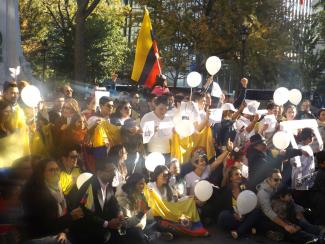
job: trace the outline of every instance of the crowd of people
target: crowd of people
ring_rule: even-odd
[[[158,239],[169,241],[181,235],[203,237],[211,235],[207,228],[214,225],[227,231],[233,239],[259,234],[276,241],[287,240],[296,243],[324,243],[325,219],[323,208],[325,204],[325,152],[320,141],[315,139],[315,128],[304,127],[304,119],[316,119],[321,137],[325,142],[325,108],[320,108],[317,114],[311,113],[309,100],[303,100],[298,107],[289,103],[279,106],[268,100],[264,114],[249,106],[245,98],[248,81],[245,77],[240,82],[240,89],[236,99],[223,94],[219,98],[211,97],[210,78],[202,90],[195,90],[192,94],[173,93],[168,89],[165,76],[159,76],[153,90],[144,94],[135,90],[130,94],[119,96],[103,96],[98,99],[94,93],[84,102],[77,99],[71,86],[66,84],[39,103],[38,108],[31,108],[25,105],[20,95],[27,82],[5,81],[0,102],[0,243],[24,243],[29,244],[70,243],[74,244],[93,243],[99,244],[126,243],[153,243]],[[280,122],[298,120],[302,127],[291,132],[297,145],[291,144],[286,150],[280,150],[275,147],[272,140],[274,134],[282,129]],[[258,203],[254,210],[243,215],[237,209],[237,198],[243,190],[251,190],[257,195]],[[195,185],[205,179],[215,186],[211,198],[201,202],[195,195]],[[177,126],[187,120],[193,128],[191,135],[181,136]],[[158,152],[164,156],[165,165],[147,160],[149,154]],[[211,119],[212,109],[222,109],[222,120],[216,121]],[[157,166],[150,170],[150,164]]]

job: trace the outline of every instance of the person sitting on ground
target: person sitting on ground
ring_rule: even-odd
[[[224,229],[231,232],[231,236],[235,239],[242,236],[246,234],[250,231],[254,234],[256,233],[256,229],[254,227],[257,221],[260,216],[260,210],[256,209],[249,213],[243,216],[238,212],[237,205],[237,198],[241,191],[246,190],[245,180],[242,176],[241,171],[238,167],[232,166],[228,172],[227,181],[227,185],[220,190],[220,198],[223,204],[222,204],[221,208],[224,209],[218,216],[218,225]]]
[[[127,179],[125,184],[120,185],[117,189],[115,195],[118,202],[122,210],[125,217],[127,217],[126,224],[126,233],[130,232],[130,227],[134,228],[131,236],[133,241],[144,244],[148,242],[153,242],[157,240],[157,238],[161,237],[164,239],[172,239],[173,235],[167,232],[161,233],[156,230],[156,226],[143,192],[145,185],[145,180],[143,175],[136,173],[134,173]]]
[[[272,199],[272,209],[278,216],[283,221],[295,225],[293,226],[299,230],[297,232],[292,234],[286,235],[287,239],[293,242],[298,243],[305,243],[311,241],[320,237],[321,229],[317,226],[313,225],[306,220],[304,216],[304,208],[301,206],[295,203],[292,194],[292,190],[286,187],[281,188],[283,189],[278,190]]]
[[[84,213],[82,209],[78,207],[74,208],[71,212],[67,212],[67,205],[61,188],[59,182],[59,166],[53,159],[42,159],[37,165],[32,176],[26,184],[22,192],[22,203],[24,210],[24,224],[25,226],[23,236],[25,236],[27,240],[34,240],[29,243],[38,243],[42,241],[49,243],[68,243],[67,230],[72,224],[75,221],[84,217]]]
[[[200,217],[193,197],[183,199],[179,199],[177,193],[168,185],[170,173],[166,165],[158,165],[153,172],[152,182],[148,183],[147,187],[144,192],[149,206],[151,207],[153,216],[156,218],[161,227],[174,230],[178,233],[181,233],[192,236],[208,236],[208,231],[203,226],[200,220]]]
[[[269,175],[262,183],[257,186],[257,192],[258,204],[260,208],[264,215],[260,218],[259,227],[263,233],[264,231],[267,237],[273,240],[283,240],[284,238],[283,233],[293,234],[299,231],[299,228],[292,223],[287,221],[287,222],[283,221],[278,215],[272,208],[272,198],[275,194],[281,184],[282,178],[281,173],[279,169],[273,169],[269,174]]]

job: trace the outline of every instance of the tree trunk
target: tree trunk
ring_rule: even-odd
[[[76,13],[76,28],[74,46],[74,65],[75,81],[81,82],[85,82],[87,73],[86,68],[86,63],[85,42],[85,17],[83,11],[83,9],[79,8],[78,9]]]

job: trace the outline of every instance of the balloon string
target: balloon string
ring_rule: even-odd
[[[220,189],[220,187],[215,185],[211,184],[213,188]]]
[[[192,88],[191,86],[190,95],[190,101],[192,101]]]

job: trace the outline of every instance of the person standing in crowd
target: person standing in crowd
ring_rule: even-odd
[[[172,134],[173,124],[171,116],[166,116],[167,111],[168,107],[168,98],[163,95],[158,97],[155,103],[154,111],[145,114],[141,120],[140,125],[143,131],[144,130],[146,122],[154,121],[155,127],[155,131],[148,144],[147,145],[147,150],[150,154],[150,152],[160,152],[166,156],[168,160],[170,156],[170,141]]]
[[[158,96],[155,94],[149,93],[151,94],[147,94],[146,100],[141,103],[140,110],[140,117],[142,118],[145,114],[150,112],[154,110],[155,106],[155,102]]]
[[[319,110],[317,124],[318,122],[318,129],[321,135],[323,142],[325,142],[325,108],[322,108]]]
[[[252,112],[251,113],[247,107],[243,110],[242,114],[239,119],[235,122],[235,126],[237,133],[237,135],[239,139],[238,146],[245,146],[245,143],[250,140],[248,139],[255,134],[255,126],[257,123],[259,119],[259,115],[257,114],[254,115]]]
[[[156,96],[160,96],[162,95],[170,92],[168,86],[167,81],[167,77],[164,75],[160,75],[156,77],[156,82],[153,88],[152,93],[158,95]]]
[[[12,108],[9,102],[2,100],[0,100],[0,138],[6,137],[14,132],[14,128],[12,126],[11,120],[10,120],[12,112]]]
[[[132,96],[130,103],[132,107],[133,110],[139,114],[140,114],[141,107],[140,100],[141,98],[139,93],[138,92],[134,92],[133,91]]]
[[[54,100],[52,109],[48,112],[49,120],[50,123],[56,124],[59,119],[61,118],[62,114],[63,107],[65,102],[65,97],[62,93],[58,93],[54,95]]]
[[[10,115],[10,122],[13,130],[20,129],[26,129],[27,127],[26,122],[26,118],[23,110],[19,105],[17,102],[20,96],[18,87],[16,83],[14,82],[5,82],[3,86],[3,100],[5,101],[11,106],[12,112]]]
[[[67,213],[67,207],[62,190],[59,184],[59,166],[53,159],[43,159],[38,163],[32,176],[25,186],[22,193],[22,203],[24,210],[25,217],[24,215],[25,232],[23,236],[27,239],[29,244],[44,243],[69,243],[66,230],[72,225],[72,222],[84,218],[84,213],[81,208],[78,207]]]
[[[130,119],[131,118],[132,108],[129,102],[124,100],[125,101],[119,101],[119,102],[116,107],[115,112],[112,114],[111,119],[111,123],[117,126],[122,126],[126,120]]]
[[[249,213],[243,216],[238,212],[237,205],[237,199],[241,191],[245,191],[247,187],[241,173],[241,171],[238,167],[234,166],[228,171],[227,180],[227,185],[222,188],[219,196],[223,206],[221,206],[224,210],[219,214],[218,221],[218,225],[224,229],[229,230],[233,239],[237,239],[242,236],[249,233],[251,231],[252,234],[256,234],[256,230],[254,227],[256,226],[258,218],[260,217],[260,213],[258,209],[256,209]]]
[[[96,111],[96,101],[94,96],[90,96],[87,100],[86,107],[86,109],[81,112],[85,117],[87,120],[91,117],[95,115]]]
[[[295,119],[297,114],[297,110],[295,106],[293,105],[288,105],[286,108],[285,106],[284,115],[286,121],[290,121]]]
[[[87,126],[85,117],[81,114],[79,113],[75,113],[71,118],[71,120],[67,128],[61,131],[61,141],[60,145],[63,147],[70,145],[76,145],[83,146],[84,143],[86,138],[87,132]]]
[[[62,92],[66,100],[69,99],[73,98],[73,90],[69,84],[65,84],[62,88]]]
[[[293,166],[292,173],[292,187],[297,190],[306,190],[310,189],[313,183],[311,175],[314,173],[315,169],[314,154],[312,149],[310,145],[313,141],[313,130],[310,128],[304,128],[299,135],[300,141],[302,141],[298,144],[298,148],[299,148],[305,151],[305,154],[300,156],[298,162],[294,157],[291,162]]]
[[[271,102],[267,104],[267,114],[260,120],[258,129],[258,133],[264,137],[265,138],[268,149],[271,149],[273,146],[272,138],[274,134],[275,134],[279,127],[278,121],[277,120],[279,112],[279,106],[274,103],[275,102]]]
[[[111,115],[113,112],[114,106],[114,102],[112,98],[105,96],[104,96],[99,99],[99,110],[95,115],[90,117],[87,122],[89,131],[90,130],[95,128],[94,127],[102,120],[105,120],[109,122],[110,122]]]
[[[316,118],[312,112],[311,111],[311,104],[309,100],[308,99],[304,99],[306,100],[303,100],[301,104],[301,108],[297,115],[296,119],[316,119]]]
[[[91,243],[102,244],[128,243],[128,235],[120,234],[119,229],[121,230],[125,221],[119,205],[115,197],[112,183],[115,176],[116,168],[113,162],[105,158],[103,158],[96,161],[96,173],[81,186],[73,201],[73,206],[77,206],[81,204],[82,208],[85,212],[85,217],[77,222],[70,228],[73,242],[80,244],[87,244]]]

